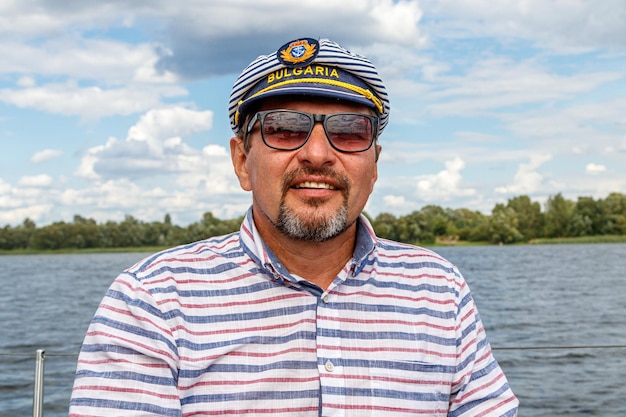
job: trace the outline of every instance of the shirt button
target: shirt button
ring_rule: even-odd
[[[326,303],[330,302],[329,301],[329,295],[325,295],[323,298],[323,302]]]
[[[329,359],[325,364],[325,369],[329,372],[333,372],[334,370],[334,365]]]

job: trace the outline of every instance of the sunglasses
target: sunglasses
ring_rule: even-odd
[[[262,140],[265,145],[273,149],[290,151],[302,148],[309,138],[316,122],[321,122],[327,137],[332,147],[338,151],[351,153],[365,151],[370,148],[376,137],[378,118],[371,115],[355,113],[313,114],[289,110],[270,110],[257,112],[250,121],[247,127],[247,135],[251,132],[256,122],[260,122]]]

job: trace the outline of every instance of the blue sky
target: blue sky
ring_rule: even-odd
[[[383,146],[378,182],[365,210],[373,216],[384,211],[403,216],[428,204],[490,212],[494,205],[523,194],[540,203],[559,192],[573,201],[580,196],[603,198],[612,192],[626,193],[626,2],[619,0],[581,1],[518,0],[410,1],[372,0],[321,0],[135,1],[61,2],[53,0],[8,1],[0,3],[0,186],[0,225],[19,225],[27,216],[41,226],[57,221],[71,221],[76,214],[102,222],[130,215],[144,221],[162,220],[167,212],[176,224],[185,225],[199,220],[207,210],[224,219],[244,214],[251,197],[240,189],[233,173],[228,152],[230,132],[226,109],[230,88],[243,67],[260,54],[271,53],[286,42],[300,37],[329,38],[373,60],[387,86],[391,101],[391,121],[380,140]]]

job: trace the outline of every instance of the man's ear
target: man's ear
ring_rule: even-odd
[[[240,185],[244,191],[251,191],[251,187],[247,165],[247,153],[245,149],[244,142],[241,138],[233,137],[230,141],[231,158],[234,170],[239,180]]]
[[[377,162],[379,158],[382,151],[382,146],[377,143],[375,143],[375,161]]]

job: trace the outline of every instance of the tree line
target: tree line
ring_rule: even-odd
[[[381,213],[374,217],[368,216],[378,236],[402,242],[416,244],[430,244],[440,241],[459,241],[502,243],[528,242],[540,238],[571,237],[608,235],[626,235],[626,194],[612,193],[605,198],[596,200],[591,197],[579,197],[576,201],[568,200],[559,193],[548,198],[543,208],[524,195],[509,199],[506,204],[498,203],[492,210],[490,215],[464,208],[458,209],[443,208],[436,205],[428,205],[409,214],[397,217],[389,213]],[[102,223],[76,215],[71,223],[62,221],[40,227],[27,217],[18,227],[6,226],[0,230],[0,250],[29,249],[39,250],[171,246],[195,241],[239,230],[243,217],[222,221],[206,211],[201,220],[184,227],[172,224],[170,214],[165,214],[163,222],[143,222],[128,214],[122,222],[109,221]]]

